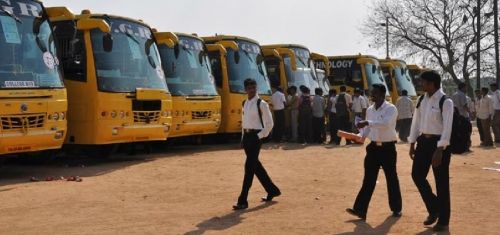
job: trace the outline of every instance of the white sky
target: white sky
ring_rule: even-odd
[[[262,45],[274,43],[296,43],[305,45],[312,51],[327,55],[368,54],[380,57],[385,57],[385,49],[378,50],[370,49],[368,42],[364,40],[359,30],[360,26],[368,12],[368,8],[372,0],[175,0],[43,0],[45,6],[65,6],[69,8],[75,13],[80,13],[82,9],[89,9],[93,12],[120,15],[143,20],[147,23],[161,31],[169,31],[189,33],[196,33],[201,36],[212,35],[216,33],[246,36],[259,41]]]

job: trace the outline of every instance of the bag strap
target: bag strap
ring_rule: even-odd
[[[445,100],[449,98],[445,95],[443,95],[440,100],[439,103],[439,107],[441,111],[441,113],[443,112],[443,108]]]
[[[262,111],[260,107],[260,105],[262,101],[263,100],[259,99],[257,101],[257,107],[260,120],[262,127],[263,128],[264,128],[264,124],[262,115]]]
[[[425,94],[421,96],[420,96],[418,100],[417,106],[416,107],[417,109],[420,108],[422,102],[424,98]]]

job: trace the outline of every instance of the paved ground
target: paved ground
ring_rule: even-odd
[[[250,209],[243,212],[233,212],[230,207],[235,201],[241,186],[244,159],[241,151],[235,145],[226,145],[173,147],[164,153],[132,157],[119,157],[112,160],[62,160],[43,165],[7,164],[0,167],[0,234],[387,234],[431,234],[430,230],[421,224],[426,216],[424,206],[410,177],[411,161],[407,155],[408,145],[398,145],[398,167],[403,197],[403,218],[395,219],[390,217],[384,175],[380,172],[378,185],[373,197],[366,223],[357,221],[343,211],[351,206],[361,184],[364,153],[364,147],[305,146],[289,144],[279,146],[267,145],[262,153],[262,160],[274,180],[281,188],[283,194],[275,203],[261,204],[258,199],[265,194],[259,183],[255,182],[249,197]],[[483,170],[482,167],[500,167],[493,162],[500,161],[500,149],[484,149],[475,146],[469,155],[453,157],[451,167],[452,205],[451,234],[500,234],[500,172]],[[29,182],[30,177],[64,176],[77,175],[83,177],[83,182],[54,181],[50,182]],[[476,134],[473,145],[478,146]]]

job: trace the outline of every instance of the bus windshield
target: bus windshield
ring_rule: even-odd
[[[369,89],[375,84],[382,84],[385,86],[387,91],[386,94],[388,96],[390,95],[388,86],[387,85],[381,70],[380,66],[373,64],[365,64],[365,71],[367,79],[367,81]]]
[[[257,83],[257,87],[259,95],[271,95],[272,93],[271,88],[260,46],[254,43],[238,40],[237,43],[239,47],[239,51],[236,52],[228,47],[227,52],[227,60],[229,73],[229,84],[231,92],[236,93],[245,93],[244,85],[244,81],[249,78],[255,79]]]
[[[422,86],[420,76],[421,70],[417,69],[410,69],[409,72],[416,90],[418,91],[422,91]]]
[[[0,52],[3,56],[0,57],[0,89],[23,89],[46,88],[63,88],[63,83],[61,78],[53,34],[47,18],[43,15],[43,8],[41,4],[34,1],[20,0],[18,1],[0,1]]]
[[[310,89],[311,93],[314,94],[314,90],[320,87],[318,81],[315,67],[314,62],[310,57],[310,53],[308,50],[301,48],[293,48],[292,50],[295,52],[297,68],[294,72],[291,67],[291,60],[288,56],[284,58],[285,69],[288,85],[288,87],[295,86],[300,89],[300,86],[304,86]]]
[[[331,84],[335,86],[341,86],[343,85],[364,90],[364,84],[362,74],[362,68],[355,58],[350,59],[336,59],[330,60],[330,65],[331,70],[329,78]]]
[[[215,87],[214,78],[211,71],[210,62],[207,55],[202,41],[194,38],[183,36],[179,37],[179,42],[174,48],[170,48],[165,45],[159,46],[164,71],[166,75],[167,85],[173,96],[215,96],[218,94]]]
[[[385,66],[383,67],[382,68],[382,75],[384,78],[386,82],[386,86],[387,86],[389,92],[391,92],[393,91],[393,87],[392,78],[390,71],[390,67],[386,66]]]
[[[398,93],[400,95],[402,90],[406,90],[408,92],[408,96],[417,96],[417,94],[410,75],[408,69],[405,67],[397,67],[395,70],[396,77],[396,81]]]
[[[323,94],[326,95],[328,94],[330,89],[330,85],[329,81],[326,76],[325,72],[322,70],[316,70],[316,71],[318,78],[319,84],[323,91]]]
[[[161,66],[160,58],[157,46],[153,39],[151,29],[141,24],[121,19],[112,18],[107,20],[111,27],[111,33],[113,40],[113,46],[111,51],[105,51],[103,44],[105,33],[97,29],[91,30],[91,36],[95,62],[99,90],[107,92],[135,92],[137,88],[146,88],[167,90],[164,71]]]

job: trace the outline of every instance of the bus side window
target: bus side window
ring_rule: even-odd
[[[83,82],[87,82],[86,73],[86,53],[84,40],[83,36],[83,32],[78,31],[75,36],[74,26],[74,22],[71,21],[55,22],[54,32],[58,51],[58,56],[61,63],[64,77],[64,79]]]
[[[274,88],[279,87],[282,85],[280,79],[281,70],[280,69],[280,60],[276,58],[272,57],[274,58],[266,58],[265,61],[266,66],[267,70],[267,73],[269,77],[271,82],[271,86]]]
[[[222,87],[223,81],[222,70],[222,66],[221,62],[220,53],[218,52],[209,52],[208,55],[210,60],[213,76],[214,74],[215,81],[218,88]]]

